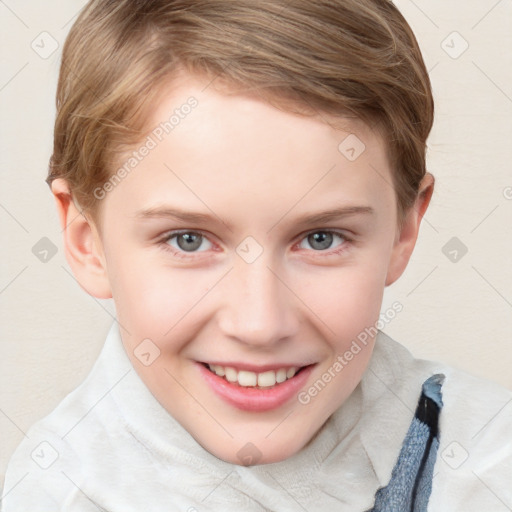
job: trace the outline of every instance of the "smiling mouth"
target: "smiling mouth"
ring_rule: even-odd
[[[271,389],[284,382],[293,378],[306,368],[313,365],[300,367],[294,366],[279,368],[275,370],[269,370],[262,372],[255,372],[244,370],[238,370],[234,367],[205,363],[200,363],[211,372],[233,385],[242,387],[260,389]]]

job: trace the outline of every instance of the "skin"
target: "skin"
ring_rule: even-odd
[[[420,223],[433,191],[433,176],[425,175],[415,205],[407,213],[402,230],[398,229],[395,193],[382,139],[361,122],[347,119],[343,129],[332,127],[319,117],[303,117],[275,108],[257,97],[223,92],[197,77],[186,75],[169,87],[151,114],[150,126],[156,127],[192,95],[199,103],[101,202],[100,227],[75,206],[66,182],[60,179],[51,184],[64,232],[65,256],[84,291],[98,298],[114,298],[124,346],[139,376],[164,408],[177,419],[206,450],[229,463],[242,464],[236,453],[250,441],[261,451],[260,464],[281,461],[300,451],[358,385],[372,355],[374,339],[306,406],[295,398],[273,411],[244,412],[221,400],[199,376],[194,361],[241,361],[260,365],[275,363],[317,363],[304,391],[331,368],[337,356],[346,352],[358,334],[378,321],[385,287],[396,281],[405,269],[415,245]],[[211,215],[211,220],[201,223],[163,218],[137,219],[136,212],[163,205]],[[308,225],[299,223],[298,217],[346,206],[370,206],[374,211]],[[171,230],[188,230],[205,235],[195,252],[181,249],[177,239],[162,240]],[[367,147],[355,161],[349,161],[337,148],[349,133],[355,134]],[[135,348],[147,337],[160,348],[160,357],[146,367],[134,355]],[[251,264],[241,258],[235,249],[250,235],[264,251]],[[328,230],[337,230],[326,249],[308,235]]]

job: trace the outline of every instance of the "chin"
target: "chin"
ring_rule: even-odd
[[[234,441],[228,446],[216,446],[212,447],[204,446],[205,449],[218,458],[228,463],[243,466],[263,465],[281,462],[291,457],[303,448],[304,443],[299,442],[295,439],[290,443],[286,444],[277,438],[272,441],[264,438],[262,439],[256,439],[254,442],[248,441],[242,443]]]

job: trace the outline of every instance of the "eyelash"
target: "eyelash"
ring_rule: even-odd
[[[348,250],[347,245],[350,245],[354,240],[346,235],[346,234],[336,230],[328,229],[316,229],[305,233],[295,245],[299,244],[310,235],[321,232],[336,235],[343,239],[343,241],[335,250],[328,250],[330,249],[316,251],[311,248],[310,252],[319,253],[319,255],[327,254],[327,258],[329,256],[338,255]],[[198,234],[207,239],[209,238],[201,231],[189,230],[181,230],[169,232],[157,243],[164,251],[169,252],[179,259],[186,259],[195,258],[194,254],[198,253],[194,252],[179,251],[170,246],[168,242],[172,239],[180,235],[189,233]],[[200,253],[208,251],[197,251]]]

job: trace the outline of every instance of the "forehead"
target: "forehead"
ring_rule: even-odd
[[[228,218],[235,215],[250,223],[259,215],[269,223],[293,208],[296,212],[317,210],[323,205],[330,207],[341,206],[370,205],[375,209],[391,209],[395,201],[391,175],[382,138],[362,122],[354,119],[328,118],[324,115],[300,116],[272,105],[257,96],[217,88],[215,84],[191,75],[182,75],[165,89],[150,112],[147,138],[124,155],[118,164],[119,168],[133,158],[133,168],[108,196],[108,202],[127,214],[165,204],[207,213],[218,212],[219,216]],[[142,152],[143,146],[151,148]]]

